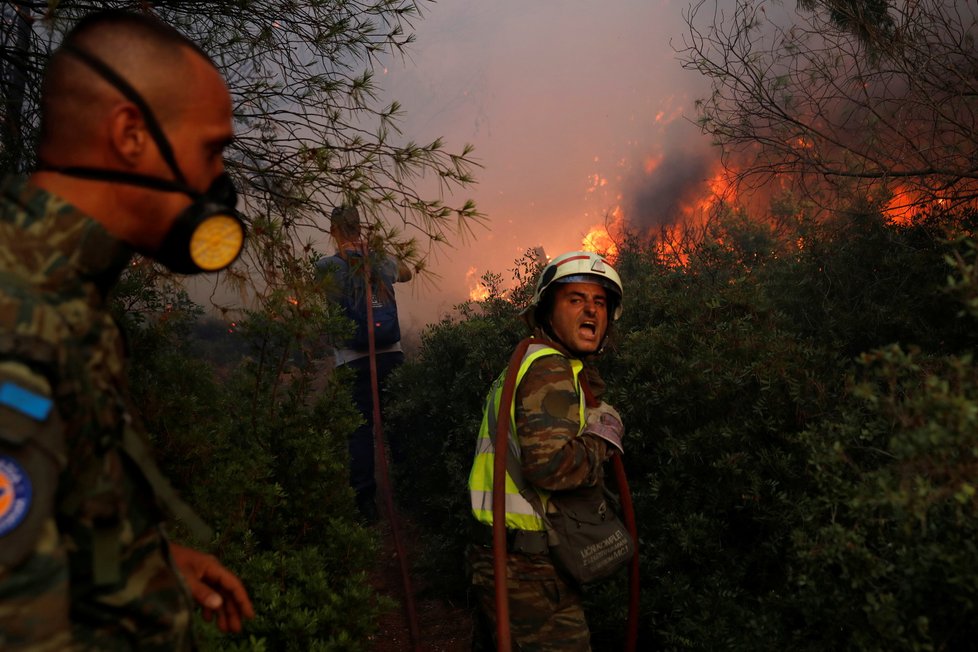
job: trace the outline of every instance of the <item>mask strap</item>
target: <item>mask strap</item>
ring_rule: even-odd
[[[37,169],[43,171],[51,171],[74,177],[93,180],[128,184],[166,192],[178,192],[196,198],[201,194],[180,183],[143,174],[81,166],[55,166],[39,160]]]
[[[170,143],[163,132],[152,111],[146,102],[132,86],[109,66],[97,57],[70,44],[63,44],[61,48],[90,67],[118,90],[141,111],[147,128],[152,136],[161,154],[179,183],[186,185],[186,181],[176,162]]]

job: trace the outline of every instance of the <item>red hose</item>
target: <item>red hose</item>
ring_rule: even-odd
[[[519,343],[511,356],[505,377],[500,401],[497,407],[497,424],[494,449],[493,492],[493,557],[497,646],[498,652],[511,652],[511,643],[509,608],[507,589],[507,556],[505,514],[505,488],[506,466],[509,442],[510,408],[513,402],[519,367],[526,352],[533,339],[526,338]]]
[[[638,543],[639,542],[634,509],[621,455],[615,453],[613,457],[612,466],[618,488],[625,524],[634,542],[636,551],[629,564],[629,607],[627,620],[625,652],[635,652],[637,645],[639,600],[640,596],[640,585]],[[582,375],[581,380],[581,386],[585,396],[585,402],[588,407],[597,407],[600,403],[594,395],[586,379]]]
[[[637,648],[638,624],[638,616],[640,596],[640,573],[638,547],[638,535],[634,509],[621,455],[615,454],[613,460],[613,468],[618,487],[625,524],[635,544],[636,553],[632,557],[629,567],[629,608],[627,622],[625,652],[634,652]]]
[[[510,419],[509,408],[512,404],[519,367],[529,346],[534,343],[546,343],[533,338],[526,338],[518,344],[510,359],[497,412],[497,424],[494,448],[493,499],[493,551],[497,641],[497,651],[510,652],[511,648],[506,572],[505,481]],[[621,456],[616,454],[613,458],[613,468],[619,492],[625,523],[636,546],[636,553],[630,562],[629,585],[629,607],[626,633],[625,652],[633,652],[637,649],[638,617],[640,592],[638,542],[638,536],[633,504]],[[595,397],[585,377],[580,375],[580,383],[587,407],[597,407],[600,403]]]
[[[373,315],[373,295],[367,251],[364,246],[363,255],[368,327],[368,347],[372,397],[372,408],[374,445],[380,477],[380,486],[399,562],[404,593],[404,602],[412,647],[417,652],[421,650],[421,638],[406,552],[402,542],[400,530],[396,521],[383,434],[380,403]]]

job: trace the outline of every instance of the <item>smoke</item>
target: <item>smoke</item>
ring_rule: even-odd
[[[704,150],[669,149],[653,172],[631,181],[624,195],[623,207],[627,222],[633,227],[643,231],[674,224],[688,218],[695,203],[704,196],[710,178],[715,172],[717,161],[715,153]]]
[[[464,0],[439,0],[416,25],[416,39],[406,60],[386,62],[385,75],[378,80],[386,99],[398,100],[406,111],[400,127],[406,139],[422,142],[441,136],[450,150],[471,142],[482,168],[476,171],[478,185],[453,193],[456,199],[472,197],[487,217],[486,228],[476,228],[472,238],[438,250],[431,261],[434,282],[398,289],[398,304],[404,306],[402,324],[422,328],[470,297],[475,280],[486,270],[508,275],[517,259],[536,246],[553,255],[581,248],[584,237],[616,215],[643,229],[680,221],[698,197],[708,194],[716,156],[694,122],[694,100],[710,91],[703,78],[683,70],[670,43],[682,37],[688,0],[623,0],[613,3],[580,2],[531,3],[515,0],[475,3]]]

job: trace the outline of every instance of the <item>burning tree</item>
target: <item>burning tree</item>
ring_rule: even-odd
[[[684,67],[703,74],[712,81],[712,94],[697,103],[700,125],[722,149],[723,162],[736,173],[737,180],[752,188],[775,180],[796,183],[810,198],[829,187],[896,211],[909,211],[938,202],[949,208],[978,199],[978,145],[975,135],[978,106],[978,6],[951,0],[806,0],[795,12],[764,0],[737,0],[734,5],[703,0],[692,5],[685,15],[688,31],[678,52]]]

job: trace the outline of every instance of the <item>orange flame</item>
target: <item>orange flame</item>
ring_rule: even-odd
[[[600,254],[613,260],[618,255],[618,246],[616,240],[621,234],[623,230],[623,214],[620,207],[616,207],[610,214],[605,224],[595,225],[582,237],[581,249]]]
[[[725,169],[718,169],[706,182],[705,192],[692,200],[683,204],[683,221],[689,224],[696,224],[701,223],[708,217],[711,210],[721,202],[732,202],[736,199],[730,174]]]
[[[664,159],[664,155],[658,153],[658,155],[646,157],[646,158],[643,162],[643,168],[647,176],[650,175],[657,169]]]
[[[477,276],[477,270],[474,266],[469,268],[466,274],[466,281],[470,288],[469,293],[469,300],[474,301],[485,301],[489,296],[489,290]]]
[[[683,222],[675,224],[663,226],[656,241],[656,252],[659,258],[665,265],[678,267],[682,267],[688,262],[689,256],[684,240]]]
[[[736,202],[736,197],[732,175],[717,162],[712,174],[698,189],[679,202],[678,213],[673,216],[674,222],[662,226],[656,236],[657,253],[664,264],[682,266],[688,262],[688,255],[690,231],[706,223],[714,209],[722,202]]]
[[[906,185],[899,184],[891,189],[892,196],[883,208],[883,214],[888,220],[897,225],[908,225],[917,217],[930,208],[938,208],[945,207],[948,203],[948,199],[943,197],[935,197],[931,195],[927,195]]]

